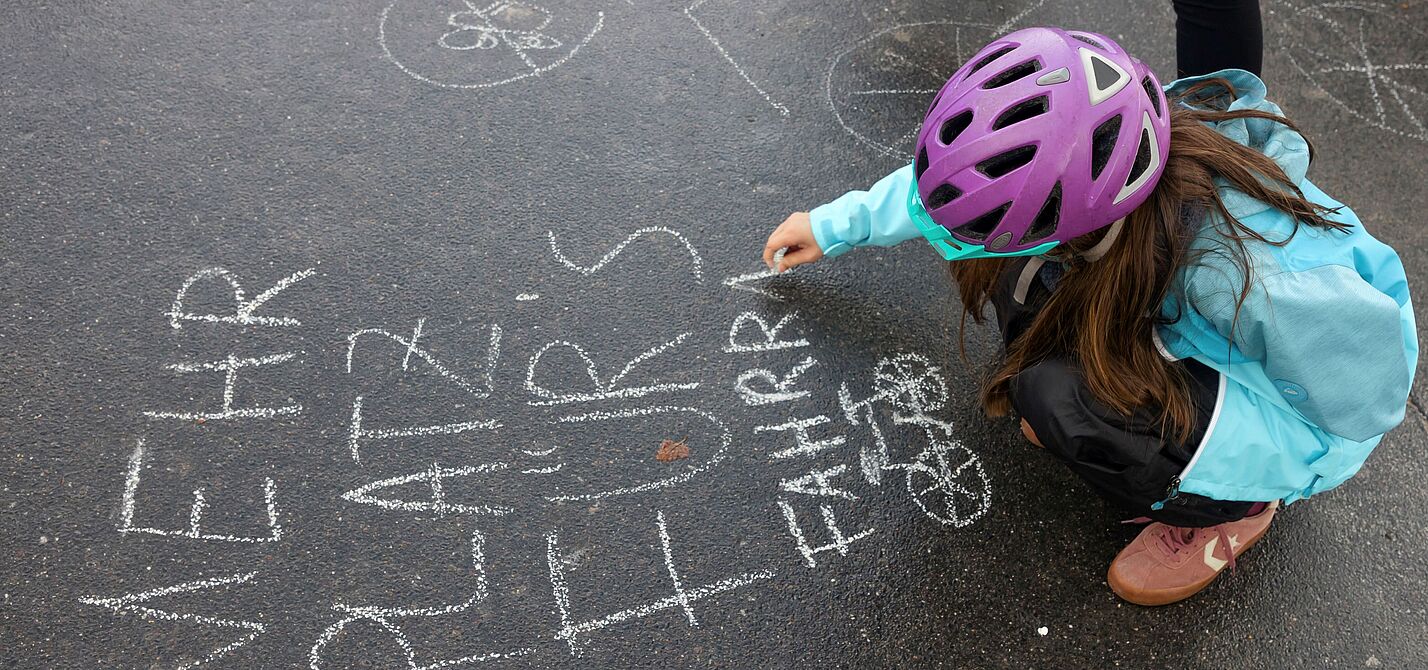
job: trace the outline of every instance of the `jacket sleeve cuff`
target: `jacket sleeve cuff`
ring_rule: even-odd
[[[834,201],[815,208],[810,212],[810,219],[813,235],[825,257],[836,257],[849,251],[855,247],[840,238],[835,230],[835,222],[840,218],[838,203]]]

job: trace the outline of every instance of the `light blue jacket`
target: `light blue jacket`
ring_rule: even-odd
[[[1348,234],[1301,226],[1295,235],[1293,218],[1226,185],[1219,192],[1233,217],[1271,240],[1290,240],[1281,247],[1249,240],[1245,243],[1255,269],[1250,293],[1235,317],[1242,280],[1229,255],[1214,253],[1230,244],[1216,225],[1203,224],[1193,246],[1209,251],[1178,273],[1162,314],[1179,320],[1158,329],[1161,353],[1173,359],[1195,358],[1222,373],[1213,421],[1194,458],[1179,477],[1177,489],[1222,500],[1291,502],[1336,487],[1357,472],[1385,433],[1402,422],[1417,360],[1418,340],[1404,269],[1395,251],[1367,233],[1355,215],[1305,178],[1309,162],[1308,145],[1301,135],[1280,124],[1260,119],[1238,119],[1217,124],[1218,132],[1273,159],[1310,201],[1338,210],[1325,217],[1352,226]],[[836,256],[858,246],[889,246],[921,236],[906,212],[906,194],[914,179],[909,165],[885,177],[867,191],[853,191],[810,212],[815,237],[826,256]],[[1166,88],[1171,94],[1200,79],[1219,76],[1232,82],[1238,94],[1230,109],[1254,109],[1279,114],[1281,109],[1264,98],[1266,87],[1255,75],[1241,70],[1224,70],[1207,76],[1174,81]]]

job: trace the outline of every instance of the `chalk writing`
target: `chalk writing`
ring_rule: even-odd
[[[829,418],[823,415],[819,415],[814,417],[805,419],[794,419],[782,424],[758,426],[754,428],[754,432],[781,431],[789,431],[793,432],[796,444],[794,446],[772,452],[771,457],[775,459],[783,459],[795,456],[814,454],[844,444],[846,439],[841,435],[826,439],[818,440],[813,439],[809,432],[809,428],[830,423]]]
[[[817,363],[812,357],[807,357],[797,364],[781,379],[769,370],[758,368],[748,370],[740,374],[735,384],[735,388],[746,404],[752,406],[772,404],[794,400],[808,396],[812,391],[807,389],[795,391],[791,388],[796,384],[800,375]],[[751,383],[756,379],[760,379],[769,384],[771,391],[762,391],[752,388]]]
[[[123,493],[118,529],[120,533],[136,533],[174,537],[184,537],[193,539],[251,543],[275,542],[283,538],[276,501],[276,483],[270,478],[265,478],[264,495],[268,533],[266,536],[242,536],[206,533],[201,530],[202,517],[207,505],[203,488],[194,490],[188,529],[180,531],[160,529],[133,525],[137,496],[143,469],[144,444],[141,439],[130,456]]]
[[[450,479],[484,473],[504,470],[510,467],[505,463],[496,462],[456,468],[444,468],[435,463],[429,468],[420,472],[390,478],[372,482],[342,494],[342,498],[349,501],[377,506],[384,509],[414,512],[431,512],[438,515],[461,514],[500,516],[511,512],[512,508],[500,506],[455,504],[447,501],[444,482]],[[426,483],[429,488],[429,500],[415,501],[378,497],[373,493],[414,482]]]
[[[488,582],[484,552],[485,536],[479,531],[474,531],[470,543],[473,576],[469,595],[465,600],[446,605],[410,607],[351,606],[340,602],[333,605],[333,609],[348,615],[329,626],[321,633],[309,651],[309,667],[313,670],[321,670],[324,652],[350,624],[361,622],[375,625],[399,646],[404,656],[409,670],[431,670],[487,661],[517,658],[534,652],[534,648],[522,648],[508,652],[474,654],[452,659],[446,659],[418,665],[416,658],[416,648],[406,633],[391,620],[405,618],[436,618],[464,612],[486,599],[488,595]]]
[[[240,418],[269,418],[294,415],[302,411],[301,405],[290,405],[275,407],[260,407],[234,408],[235,385],[238,371],[246,368],[273,365],[290,361],[296,358],[297,353],[290,352],[254,358],[239,358],[230,354],[226,359],[214,362],[171,364],[169,369],[182,373],[191,373],[207,371],[222,372],[224,377],[221,409],[210,412],[144,411],[144,415],[150,418],[178,419],[187,421],[204,420],[222,420]]]
[[[624,621],[646,617],[664,610],[680,608],[691,626],[699,626],[692,604],[713,596],[774,577],[776,572],[768,570],[748,572],[691,589],[684,587],[675,566],[663,510],[658,510],[656,517],[666,567],[673,583],[674,594],[649,603],[618,611],[600,618],[572,623],[569,591],[566,585],[563,562],[559,546],[558,532],[547,533],[547,557],[553,595],[556,603],[561,625],[554,637],[567,643],[573,656],[580,656],[579,637]]]
[[[246,300],[242,286],[231,272],[221,267],[216,267],[203,270],[189,277],[182,285],[175,297],[168,315],[173,329],[181,329],[183,321],[196,321],[214,323],[229,323],[243,325],[284,326],[298,326],[302,323],[293,317],[264,317],[254,316],[255,311],[284,290],[301,281],[316,274],[315,268],[300,271],[283,279],[251,300]],[[184,301],[189,291],[196,282],[213,278],[222,279],[231,287],[236,310],[232,315],[198,314],[189,313],[184,306]]]
[[[860,531],[851,536],[846,536],[839,526],[832,509],[827,505],[820,504],[819,508],[825,527],[832,539],[830,543],[815,547],[809,544],[796,516],[794,509],[787,501],[780,499],[777,503],[784,515],[790,535],[794,538],[797,549],[804,559],[808,567],[815,568],[819,565],[815,558],[816,554],[831,550],[845,557],[852,544],[873,534],[876,529],[870,528]]]
[[[713,454],[703,460],[701,464],[689,468],[677,475],[587,494],[565,494],[546,496],[549,501],[562,501],[593,500],[615,496],[635,494],[676,485],[690,480],[713,468],[724,460],[732,443],[732,436],[726,425],[712,414],[696,408],[669,406],[651,407],[612,411],[600,411],[577,415],[562,417],[556,421],[563,423],[577,423],[595,421],[604,421],[641,416],[676,414],[684,414],[702,418],[719,431],[719,445]]]
[[[731,289],[749,292],[765,296],[780,302],[786,301],[786,297],[773,290],[754,283],[762,280],[780,276],[794,270],[779,273],[774,268],[735,276],[724,279],[723,284]],[[774,257],[774,266],[778,268],[784,254],[784,250],[780,250]]]
[[[192,622],[200,625],[247,631],[242,637],[227,645],[210,652],[200,660],[183,663],[176,667],[180,670],[187,670],[219,659],[266,633],[267,625],[261,622],[222,618],[206,615],[187,613],[177,613],[143,605],[152,600],[176,594],[197,592],[247,583],[258,573],[250,572],[236,574],[231,576],[194,581],[132,594],[109,598],[95,596],[81,597],[78,602],[108,609],[120,616],[134,614],[146,619],[179,622]]]
[[[638,365],[676,347],[693,333],[687,332],[678,335],[674,339],[645,351],[632,358],[622,369],[607,380],[601,380],[595,364],[582,346],[562,340],[553,342],[546,345],[530,358],[527,370],[526,388],[531,393],[545,399],[528,401],[532,405],[550,405],[615,398],[639,398],[652,393],[694,389],[699,386],[699,382],[681,383],[652,383],[644,386],[618,387],[619,383]],[[555,392],[535,382],[537,369],[544,355],[556,346],[571,350],[585,363],[587,376],[595,390],[587,392]]]
[[[702,269],[703,261],[694,246],[681,234],[667,227],[653,226],[636,230],[590,266],[581,266],[569,260],[558,246],[554,231],[548,231],[547,235],[551,251],[556,260],[566,267],[586,276],[591,276],[620,255],[623,250],[633,242],[647,235],[658,233],[672,237],[683,245],[690,259],[689,268],[697,283],[702,282]]]
[[[753,312],[745,312],[736,317],[730,329],[728,343],[724,351],[730,353],[742,352],[743,353],[769,351],[810,346],[810,342],[804,338],[793,340],[778,340],[779,333],[796,317],[797,312],[791,312],[785,315],[772,327],[760,316]],[[750,342],[739,342],[740,334],[746,325],[752,322],[761,332],[763,338]]]
[[[378,329],[364,329],[351,333],[347,339],[346,372],[352,374],[354,353],[363,336],[374,336],[388,340],[404,348],[401,370],[411,370],[411,362],[414,355],[437,375],[477,398],[488,398],[493,388],[492,375],[499,361],[502,333],[500,325],[491,325],[486,355],[484,384],[479,386],[455,372],[418,344],[425,320],[418,320],[411,337],[406,338]],[[405,437],[462,433],[474,430],[496,430],[500,424],[493,420],[470,420],[428,425],[375,429],[364,427],[364,395],[354,395],[348,435],[348,448],[354,461],[361,462],[361,444],[367,440],[388,440]]]

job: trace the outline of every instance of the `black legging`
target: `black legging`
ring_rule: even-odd
[[[1176,15],[1178,77],[1184,77],[1205,74],[1226,68],[1239,68],[1260,75],[1262,67],[1263,36],[1259,0],[1172,0]]]

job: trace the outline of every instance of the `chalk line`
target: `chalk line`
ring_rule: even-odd
[[[813,440],[808,433],[808,428],[831,422],[825,415],[819,415],[808,419],[792,419],[784,424],[755,426],[754,432],[781,431],[794,431],[796,446],[772,452],[770,456],[774,459],[784,459],[800,455],[812,455],[830,448],[845,444],[845,437],[841,435],[825,440]]]
[[[411,356],[415,355],[424,362],[441,377],[451,382],[476,397],[483,399],[489,397],[493,387],[492,374],[499,357],[502,332],[499,324],[492,324],[490,339],[487,352],[487,364],[485,372],[485,387],[481,388],[463,376],[453,371],[428,351],[418,346],[417,342],[422,332],[424,319],[419,319],[410,339],[379,329],[363,329],[354,332],[347,336],[346,372],[352,374],[354,353],[358,342],[363,336],[376,336],[390,340],[405,348],[405,354],[402,367],[404,371],[408,370]]]
[[[848,549],[853,543],[869,536],[875,532],[876,528],[868,528],[850,537],[846,536],[838,526],[831,508],[826,505],[819,506],[824,523],[833,539],[831,543],[817,547],[810,546],[798,523],[796,515],[791,505],[780,498],[777,503],[782,511],[789,528],[790,535],[794,538],[796,546],[809,568],[817,568],[816,554],[832,550],[843,556],[847,555]]]
[[[727,353],[762,352],[809,346],[810,342],[805,337],[794,340],[778,340],[779,333],[798,313],[791,312],[783,316],[771,329],[763,318],[754,312],[745,312],[738,315],[731,326],[728,343],[723,350]],[[750,321],[753,321],[763,333],[764,341],[742,344],[736,341],[741,328]]]
[[[578,494],[546,496],[547,501],[586,501],[621,495],[635,494],[676,485],[694,478],[723,461],[732,443],[732,434],[724,423],[711,414],[691,407],[657,406],[611,411],[600,411],[579,415],[560,417],[557,423],[567,423],[608,420],[641,416],[675,413],[692,414],[703,418],[719,429],[721,442],[716,452],[699,465],[674,476],[616,489],[589,494]]]
[[[702,283],[702,260],[694,246],[681,234],[669,228],[658,226],[653,226],[636,230],[590,266],[581,266],[569,260],[559,248],[554,231],[547,231],[548,240],[553,256],[564,266],[585,276],[591,276],[619,255],[629,244],[648,234],[661,233],[674,237],[686,248],[691,260],[691,271],[698,283]]]
[[[684,13],[695,26],[718,51],[725,60],[731,65],[744,81],[750,85],[767,103],[785,117],[790,116],[790,111],[786,106],[774,100],[760,85],[756,83],[732,57],[706,27],[694,16],[693,11],[707,0],[694,0],[696,1],[685,9]]]
[[[427,470],[371,482],[342,494],[340,498],[353,502],[373,505],[386,510],[414,512],[431,512],[439,515],[460,514],[500,516],[513,512],[513,508],[502,506],[473,506],[446,502],[443,480],[508,469],[508,464],[499,462],[456,468],[444,468],[435,463]],[[430,501],[410,501],[376,497],[373,492],[413,482],[426,482],[430,489]]]
[[[582,346],[567,341],[559,340],[548,343],[530,358],[527,369],[526,388],[530,393],[547,399],[527,401],[532,406],[544,406],[614,398],[636,398],[658,392],[667,392],[697,388],[699,382],[671,384],[656,383],[638,387],[616,388],[617,384],[639,364],[677,346],[693,333],[685,331],[672,340],[640,353],[632,359],[616,374],[606,381],[600,379],[596,365]],[[586,364],[586,374],[597,390],[590,393],[557,393],[535,383],[536,368],[544,355],[554,347],[563,347],[573,350]]]
[[[360,462],[360,446],[363,439],[387,439],[448,434],[456,434],[476,430],[498,430],[502,424],[493,420],[481,420],[402,428],[371,429],[363,428],[362,410],[364,397],[359,395],[354,398],[349,434],[349,449],[354,462]]]
[[[576,623],[571,623],[569,593],[566,583],[557,533],[553,531],[547,534],[547,557],[552,589],[560,619],[560,626],[554,638],[567,642],[573,656],[581,656],[577,637],[626,621],[645,617],[663,610],[680,608],[692,627],[700,626],[692,608],[693,603],[744,586],[776,576],[776,572],[769,570],[748,572],[688,590],[684,588],[673,562],[670,539],[662,510],[657,510],[657,524],[667,569],[674,585],[675,594],[639,606],[628,608],[600,618]]]
[[[244,325],[287,326],[299,326],[302,322],[290,317],[255,317],[252,313],[284,290],[301,281],[316,274],[315,267],[300,271],[283,279],[250,301],[244,300],[244,291],[234,275],[224,268],[216,267],[203,270],[189,277],[182,285],[176,296],[168,313],[172,329],[180,329],[182,320],[215,323],[230,323]],[[183,307],[183,301],[193,284],[200,280],[215,277],[225,280],[233,290],[236,307],[234,315],[199,315],[186,312]]]
[[[175,594],[195,592],[223,586],[245,584],[258,573],[248,572],[225,577],[204,579],[111,598],[92,596],[78,598],[79,603],[106,608],[118,615],[136,614],[143,618],[167,621],[185,621],[206,625],[250,631],[248,634],[225,646],[214,650],[200,660],[184,663],[178,666],[179,670],[187,670],[219,659],[266,633],[267,625],[259,622],[220,618],[201,614],[177,613],[139,605],[153,599]]]
[[[731,277],[724,280],[723,284],[731,289],[744,291],[765,296],[780,302],[785,302],[786,298],[782,295],[771,290],[757,286],[750,285],[750,282],[773,277],[793,271],[793,269],[780,273],[772,269],[765,270]],[[775,268],[782,260],[782,251],[774,259]]]
[[[144,456],[144,444],[141,438],[129,457],[123,494],[121,502],[120,519],[117,529],[121,534],[137,533],[169,537],[182,537],[193,539],[248,543],[267,543],[282,540],[283,533],[276,504],[276,484],[271,478],[264,478],[264,494],[268,533],[267,537],[225,535],[201,532],[202,515],[207,506],[202,487],[193,491],[193,501],[190,511],[188,529],[181,531],[172,531],[149,527],[137,527],[133,525],[136,503],[136,498],[140,483]]]
[[[673,563],[672,552],[670,545],[670,540],[664,515],[662,510],[657,510],[657,524],[666,566],[675,590],[675,596],[686,616],[691,626],[699,626],[692,608],[692,603],[683,587]]]
[[[290,352],[253,358],[239,358],[231,354],[224,360],[212,362],[170,364],[168,368],[180,373],[211,371],[223,372],[225,376],[222,407],[218,412],[194,412],[142,411],[143,416],[153,419],[165,418],[191,421],[202,420],[224,420],[236,418],[271,418],[295,415],[302,412],[302,405],[292,405],[280,407],[262,407],[237,409],[233,407],[237,372],[242,369],[283,363],[294,359],[299,353]]]
[[[422,82],[445,88],[472,90],[490,88],[544,74],[565,63],[589,43],[603,26],[604,11],[597,12],[595,24],[589,33],[566,55],[547,65],[534,68],[524,73],[497,81],[472,84],[454,84],[441,82],[409,69],[394,56],[386,42],[385,28],[390,11],[397,3],[393,2],[382,11],[378,27],[378,41],[384,55],[404,73]]]
[[[749,369],[739,375],[735,383],[735,389],[747,405],[756,406],[785,402],[808,396],[812,391],[807,389],[795,391],[791,389],[802,373],[818,362],[809,356],[795,366],[780,381],[773,372],[766,369],[758,368]],[[750,384],[755,378],[762,379],[772,387],[773,391],[769,392],[761,391],[751,388]]]

